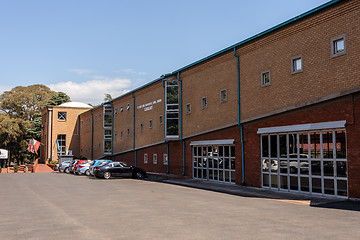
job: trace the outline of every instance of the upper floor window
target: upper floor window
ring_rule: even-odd
[[[159,123],[162,124],[163,124],[163,116],[161,114],[159,117]]]
[[[226,102],[227,100],[227,89],[224,89],[220,91],[220,101],[222,102]]]
[[[207,99],[207,97],[203,97],[202,100],[202,109],[203,109],[207,108],[208,104]]]
[[[127,105],[127,110],[130,110],[130,104]]]
[[[190,114],[191,112],[191,103],[187,103],[186,106],[186,114]]]
[[[152,119],[150,119],[149,122],[149,128],[152,128],[153,123],[152,125]]]
[[[331,39],[331,56],[334,57],[342,55],[346,53],[346,38],[345,34],[342,34],[342,35],[335,37]]]
[[[296,73],[301,72],[303,71],[302,56],[300,55],[298,56],[293,57],[291,61],[292,67],[292,73]]]
[[[121,106],[120,111],[121,112],[123,112],[123,106]]]
[[[270,75],[270,71],[268,70],[269,71],[265,71],[261,73],[261,84],[262,86],[266,86],[270,85],[271,81]]]
[[[66,121],[67,113],[68,112],[58,112],[58,120],[62,121]]]
[[[167,80],[165,84],[165,97],[166,101],[165,106],[165,130],[166,138],[170,138],[175,139],[179,137],[179,90],[178,81],[175,79],[171,80]]]

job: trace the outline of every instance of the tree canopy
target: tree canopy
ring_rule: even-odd
[[[27,162],[30,158],[35,158],[34,154],[27,151],[28,141],[33,138],[39,141],[41,140],[41,111],[45,106],[50,105],[54,106],[70,100],[69,96],[61,92],[55,92],[46,86],[39,84],[28,86],[27,87],[19,86],[7,91],[0,95],[0,147],[11,151],[10,157],[12,161],[19,163]]]

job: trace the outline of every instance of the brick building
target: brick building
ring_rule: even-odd
[[[344,198],[360,198],[360,177],[356,173],[360,168],[360,125],[358,121],[360,114],[360,28],[358,23],[360,18],[360,2],[356,0],[333,0],[301,15],[207,57],[159,78],[141,87],[79,115],[80,130],[79,143],[79,154],[88,158],[107,158],[130,163],[151,172],[177,174],[192,178],[261,187],[280,191],[299,192]]]

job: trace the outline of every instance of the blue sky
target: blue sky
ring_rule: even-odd
[[[20,85],[43,84],[49,86],[53,90],[66,92],[73,101],[80,101],[96,105],[102,102],[105,92],[115,97],[155,79],[161,75],[171,72],[234,44],[327,2],[329,0],[255,0],[251,1],[237,0],[191,0],[175,1],[155,0],[151,1],[94,0],[0,0],[0,93]]]

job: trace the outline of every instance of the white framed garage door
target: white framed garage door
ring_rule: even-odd
[[[232,144],[224,145],[215,145],[213,144],[209,145],[210,142],[196,142],[192,143],[193,161],[193,178],[196,179],[221,182],[231,183],[235,183],[236,176],[235,175],[235,146]],[[227,141],[222,143],[228,143]]]
[[[268,134],[263,133],[267,131],[257,131],[261,133],[261,179],[262,187],[271,189],[289,191],[304,192],[313,194],[330,195],[340,197],[347,197],[348,194],[347,189],[348,182],[347,171],[346,134],[345,128],[327,129],[292,132],[280,132],[268,131]]]

